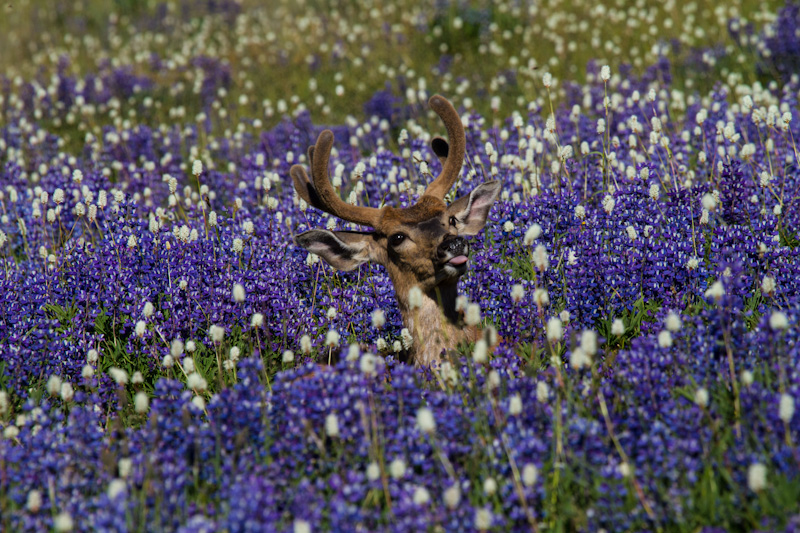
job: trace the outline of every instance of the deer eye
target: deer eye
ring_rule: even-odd
[[[398,233],[394,234],[389,237],[389,241],[390,245],[394,247],[398,246],[406,239],[406,235],[402,233]]]
[[[458,220],[455,216],[451,216],[449,220],[450,225],[452,226],[456,226],[458,221]]]

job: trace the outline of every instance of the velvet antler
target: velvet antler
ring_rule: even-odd
[[[440,95],[434,95],[429,100],[429,105],[444,122],[447,132],[449,143],[440,137],[435,137],[431,143],[431,147],[443,166],[441,174],[426,188],[424,195],[433,196],[440,199],[444,199],[444,197],[457,180],[462,167],[465,151],[466,140],[464,128],[460,117],[455,109],[449,101]]]
[[[308,152],[313,183],[309,179],[303,167],[299,165],[293,165],[290,171],[297,194],[310,205],[344,220],[371,227],[375,227],[379,221],[381,210],[374,208],[350,205],[342,200],[335,191],[328,177],[328,163],[333,142],[333,133],[329,130],[324,130],[319,136],[314,146],[309,147]]]

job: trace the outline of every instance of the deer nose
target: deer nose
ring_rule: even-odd
[[[447,236],[439,246],[437,252],[440,259],[446,259],[458,256],[468,255],[468,246],[467,242],[463,237],[457,236]]]

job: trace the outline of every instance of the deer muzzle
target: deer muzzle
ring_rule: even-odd
[[[465,265],[468,259],[469,247],[467,242],[464,238],[457,236],[447,236],[438,247],[437,254],[440,260],[448,265],[457,266]]]

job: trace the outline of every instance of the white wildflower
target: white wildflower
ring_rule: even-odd
[[[421,407],[417,412],[416,420],[417,426],[423,433],[430,434],[434,433],[436,429],[436,422],[433,413],[429,407]]]
[[[767,485],[767,479],[766,481],[767,471],[766,466],[760,463],[755,463],[748,466],[747,478],[748,488],[755,492],[759,492],[765,489]]]

